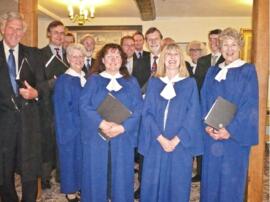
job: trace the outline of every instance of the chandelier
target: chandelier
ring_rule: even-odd
[[[90,22],[90,18],[94,18],[95,6],[94,1],[92,0],[72,0],[74,1],[70,1],[68,5],[68,15],[70,19],[73,23],[78,23],[78,25],[83,25],[87,22]],[[77,8],[79,9],[75,9],[75,10],[79,10],[78,11],[77,15],[75,12],[74,14],[74,8],[78,7]],[[90,17],[89,15],[90,13]]]

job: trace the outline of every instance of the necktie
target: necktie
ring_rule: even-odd
[[[139,52],[139,59],[142,59],[142,52]]]
[[[18,93],[18,87],[16,81],[16,69],[15,58],[13,52],[15,50],[11,49],[9,51],[10,53],[8,59],[9,74],[13,90],[17,97]]]
[[[212,55],[211,60],[211,66],[215,65],[217,61],[218,56]]]
[[[56,54],[57,57],[62,60],[62,58],[60,54],[60,49],[59,48],[55,48]]]
[[[157,62],[158,56],[154,56],[153,59],[154,57],[153,65],[152,63],[151,73],[155,73],[157,69]]]
[[[86,69],[89,70],[91,65],[90,60],[90,58],[87,58],[86,61]]]

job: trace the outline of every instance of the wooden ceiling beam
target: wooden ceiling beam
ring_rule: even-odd
[[[154,0],[135,0],[138,7],[141,15],[141,19],[144,21],[148,21],[157,19],[156,18],[156,16],[155,5]]]

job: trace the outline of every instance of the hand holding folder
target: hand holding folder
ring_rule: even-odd
[[[121,124],[124,121],[131,116],[132,112],[115,97],[110,93],[108,93],[108,94],[101,104],[100,105],[97,110],[101,117],[105,120],[109,122],[113,122],[117,124]],[[109,140],[109,137],[100,130],[100,134],[103,139]]]
[[[236,111],[236,105],[223,98],[219,96],[215,101],[214,103],[205,117],[204,120],[205,123],[213,128],[218,130],[222,128],[224,128],[230,123],[234,116]]]

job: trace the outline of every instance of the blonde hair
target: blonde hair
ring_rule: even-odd
[[[11,20],[18,19],[16,20],[21,20],[23,25],[23,32],[26,32],[27,28],[27,25],[25,21],[24,22],[24,18],[23,15],[17,12],[7,12],[3,14],[0,17],[0,27],[2,31],[5,27],[7,22]]]
[[[86,52],[85,48],[82,44],[76,43],[70,43],[72,44],[68,45],[67,50],[66,48],[67,57],[71,56],[74,50],[78,50],[79,51],[85,56],[86,56]]]
[[[242,48],[244,44],[243,38],[241,34],[235,29],[230,27],[229,27],[225,29],[224,29],[219,36],[219,44],[221,48],[222,45],[224,40],[229,39],[234,39],[236,41],[240,48]]]
[[[153,75],[156,77],[162,77],[166,76],[165,58],[166,54],[174,50],[174,51],[178,52],[180,57],[179,72],[179,76],[182,77],[188,77],[189,75],[188,71],[187,70],[185,62],[183,53],[181,49],[176,43],[173,43],[166,46],[165,46],[160,55],[159,63],[158,64],[156,73]]]
[[[186,47],[186,51],[187,55],[191,56],[190,55],[190,50],[193,45],[199,45],[199,46],[201,50],[201,56],[205,56],[207,54],[207,50],[205,44],[203,42],[195,40],[194,40],[190,42],[189,42],[187,46]]]

